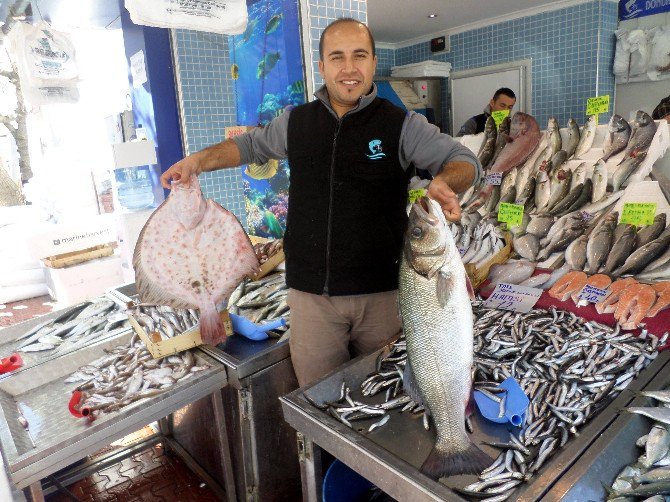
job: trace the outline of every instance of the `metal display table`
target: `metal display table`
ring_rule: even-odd
[[[161,422],[161,432],[173,439],[194,462],[189,465],[195,472],[209,476],[225,487],[227,493],[235,493],[238,501],[283,501],[300,499],[300,471],[295,432],[284,420],[278,398],[298,388],[290,358],[288,342],[277,343],[277,339],[254,341],[236,335],[228,338],[225,346],[200,346],[201,350],[226,368],[227,382],[217,394],[222,401],[226,427],[222,429],[212,420],[214,403],[212,399],[195,400]],[[226,475],[226,467],[221,461],[221,453],[218,445],[222,442],[229,444],[233,473]],[[131,297],[135,294],[134,283],[117,289],[117,297]],[[235,479],[232,487],[229,480],[231,476]]]
[[[286,421],[298,431],[298,442],[302,445],[300,455],[304,501],[316,502],[321,500],[322,478],[320,456],[323,448],[393,497],[399,500],[425,501],[444,500],[449,501],[464,500],[448,487],[461,487],[476,480],[475,476],[454,476],[437,482],[420,473],[418,469],[427,456],[434,443],[434,432],[423,429],[421,417],[394,410],[390,412],[391,417],[387,424],[369,433],[367,428],[379,418],[354,422],[355,431],[329,415],[313,406],[305,399],[304,394],[316,402],[335,401],[339,398],[343,381],[352,391],[352,398],[366,402],[382,402],[383,396],[379,395],[374,399],[360,397],[360,384],[375,368],[375,363],[381,352],[389,352],[388,347],[367,356],[357,358],[311,386],[295,391],[280,399]],[[668,364],[670,353],[662,353],[615,399],[582,429],[578,438],[572,438],[561,451],[552,457],[529,482],[522,484],[509,500],[528,501],[539,500],[563,474],[616,418],[619,410],[633,399],[633,391],[641,389]],[[510,425],[490,423],[476,414],[473,418],[474,432],[471,436],[473,441],[494,458],[500,451],[479,444],[483,441],[507,441]]]

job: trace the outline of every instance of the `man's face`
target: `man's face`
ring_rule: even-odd
[[[323,41],[323,59],[319,61],[319,70],[327,88],[331,105],[339,117],[357,105],[359,98],[370,91],[377,61],[376,56],[373,56],[371,42],[365,27],[357,23],[349,22],[337,25],[329,30],[326,34]]]
[[[507,110],[511,111],[516,102],[516,99],[510,97],[503,94],[500,94],[494,101],[493,98],[490,102],[490,107],[492,112],[495,111],[502,111]]]

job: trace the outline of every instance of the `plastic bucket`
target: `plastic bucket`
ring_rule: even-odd
[[[339,460],[335,460],[327,470],[323,482],[323,502],[354,502],[364,495],[374,486],[372,483]]]

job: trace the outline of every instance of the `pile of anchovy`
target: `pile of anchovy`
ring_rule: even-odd
[[[193,309],[176,309],[162,305],[158,306],[152,305],[138,304],[132,309],[132,314],[135,319],[145,330],[151,339],[155,342],[168,339],[178,335],[196,326],[199,322],[199,315],[197,310]]]
[[[277,319],[283,317],[289,326],[289,308],[287,304],[287,297],[288,289],[285,278],[285,272],[279,271],[255,281],[247,279],[241,283],[231,295],[228,301],[228,309],[230,313],[242,316],[255,323]]]
[[[209,368],[207,363],[197,366],[192,350],[154,360],[136,333],[128,343],[107,351],[106,355],[80,368],[64,381],[65,383],[82,382],[72,391],[81,391],[82,395],[78,405],[80,410],[86,410],[89,417],[94,418],[101,413],[110,413],[141,399],[154,396],[163,393],[178,381],[182,381],[199,371]]]
[[[37,325],[17,339],[19,343],[18,350],[22,352],[38,352],[55,350],[55,353],[61,353],[79,348],[88,345],[97,339],[115,335],[130,329],[128,319],[121,306],[106,297],[101,297],[69,308],[57,317]]]
[[[473,306],[474,319],[474,387],[491,395],[501,391],[498,384],[509,377],[514,377],[531,401],[518,437],[511,434],[509,443],[488,443],[502,450],[492,465],[480,474],[479,481],[457,491],[466,496],[492,501],[507,500],[517,486],[531,478],[551,456],[567,443],[570,437],[578,435],[578,429],[603,408],[622,390],[658,355],[658,348],[666,343],[669,334],[659,338],[643,331],[639,337],[593,321],[587,321],[567,311],[535,309],[525,314],[485,308],[482,301],[474,301]],[[385,403],[367,404],[352,399],[350,390],[343,384],[338,400],[327,403],[309,402],[351,427],[351,421],[383,416],[370,430],[388,422],[388,410],[401,407],[404,412],[423,413],[424,428],[429,428],[428,415],[420,404],[412,401],[402,390],[403,371],[406,359],[405,340],[401,339],[393,345],[389,354],[377,361],[376,371],[361,383],[363,396],[372,396],[385,391]]]

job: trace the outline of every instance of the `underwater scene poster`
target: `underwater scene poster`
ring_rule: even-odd
[[[273,119],[288,110],[305,102],[303,59],[300,38],[298,0],[248,0],[248,26],[243,34],[231,37],[230,49],[231,63],[231,75],[233,79],[237,105],[237,123],[244,126],[266,125]],[[242,166],[244,182],[244,194],[249,234],[269,238],[282,238],[286,227],[290,167],[287,160],[271,160],[264,164]]]

